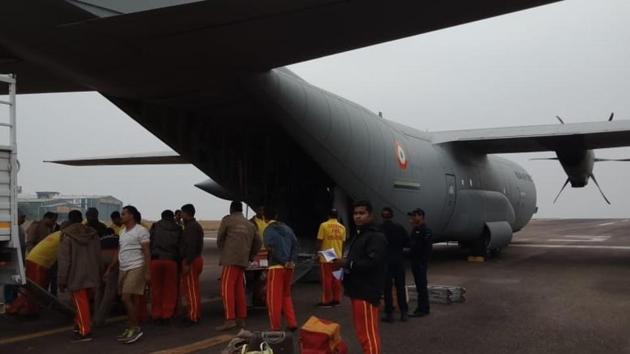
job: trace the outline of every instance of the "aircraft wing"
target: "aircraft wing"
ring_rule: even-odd
[[[154,165],[177,164],[189,164],[182,157],[175,153],[171,152],[158,152],[154,153],[135,154],[125,155],[121,155],[98,157],[75,159],[44,161],[45,162],[74,166],[103,166],[126,165]]]
[[[483,153],[515,153],[522,152],[555,151],[569,148],[588,149],[609,148],[630,146],[630,120],[544,125],[483,129],[436,132],[432,134],[432,143],[440,145],[447,145]]]
[[[205,1],[179,0],[170,2],[166,1],[76,0],[54,0],[48,1],[22,0],[7,3],[0,16],[0,29],[7,26],[15,31],[0,31],[0,43],[16,53],[17,60],[28,61],[32,58],[54,66],[63,63],[58,70],[88,87],[95,87],[107,93],[109,84],[128,87],[145,83],[152,77],[159,77],[161,86],[181,85],[182,80],[201,81],[200,76],[215,78],[227,72],[257,72],[397,39],[526,9],[560,0],[493,0],[469,1],[373,0],[350,1],[346,0],[219,0]],[[17,68],[21,92],[45,92],[72,89],[64,86],[64,80],[46,85],[38,81],[50,80],[47,76],[22,78],[23,69]],[[15,72],[13,66],[0,62],[0,72]],[[29,33],[19,30],[25,27],[39,36],[26,39]],[[35,19],[31,15],[41,7],[46,6]],[[48,44],[27,48],[37,41]],[[52,15],[42,21],[45,12]],[[193,89],[186,81],[185,87]]]

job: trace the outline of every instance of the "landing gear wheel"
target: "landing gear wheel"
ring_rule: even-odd
[[[502,249],[500,248],[492,248],[494,249],[489,249],[487,253],[490,258],[496,258],[500,256]]]
[[[481,238],[475,241],[474,242],[474,247],[471,248],[471,255],[477,257],[482,257],[486,258],[489,256],[490,252],[489,246],[490,244],[490,239],[489,234],[485,233],[484,233]]]

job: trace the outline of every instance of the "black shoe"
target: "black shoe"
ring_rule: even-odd
[[[316,306],[322,308],[332,308],[333,306],[333,304],[331,303],[325,303],[321,302],[316,305]]]
[[[389,323],[394,323],[395,321],[392,313],[388,313],[384,316],[383,316],[381,320],[384,322]]]
[[[184,318],[182,321],[182,326],[186,328],[189,327],[196,325],[198,322],[190,320],[189,318]]]
[[[340,305],[340,302],[338,301],[332,301],[330,304],[334,307]]]
[[[79,332],[75,333],[71,342],[74,343],[88,342],[93,340],[91,334],[81,335]]]
[[[403,322],[407,322],[408,320],[408,313],[406,312],[402,312],[400,317],[400,321]]]
[[[409,314],[409,317],[414,317],[416,318],[428,316],[430,314],[427,312],[416,311],[414,312]]]

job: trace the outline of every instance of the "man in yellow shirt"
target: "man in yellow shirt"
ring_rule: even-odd
[[[346,229],[338,220],[338,213],[336,209],[332,209],[329,213],[328,220],[324,222],[320,225],[317,237],[317,249],[321,251],[330,249],[334,249],[337,257],[342,259],[343,255],[343,245],[346,239]],[[341,280],[334,277],[333,272],[333,262],[326,262],[324,258],[320,255],[320,267],[322,291],[321,301],[317,306],[324,307],[330,307],[338,305],[341,299]]]
[[[269,224],[269,223],[264,217],[264,207],[262,206],[258,206],[255,210],[256,215],[249,220],[256,226],[257,231],[257,235],[260,237],[261,241],[262,241],[265,229],[266,229]],[[263,248],[264,250],[264,245]]]
[[[114,232],[116,236],[120,236],[122,232],[123,228],[123,225],[120,212],[116,211],[115,211],[110,214],[110,218],[112,222],[109,228],[111,228]]]
[[[61,231],[56,231],[47,236],[31,249],[26,258],[26,277],[44,289],[48,289],[50,282],[50,269],[57,261],[57,253],[60,242]],[[31,297],[20,294],[7,310],[7,314],[18,315],[36,315],[39,311],[39,305]]]

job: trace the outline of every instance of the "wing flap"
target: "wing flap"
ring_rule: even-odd
[[[555,151],[570,148],[593,149],[630,146],[630,120],[621,121],[560,124],[486,129],[435,132],[432,138],[434,144],[451,146],[473,150],[482,153],[509,153],[547,151]]]

